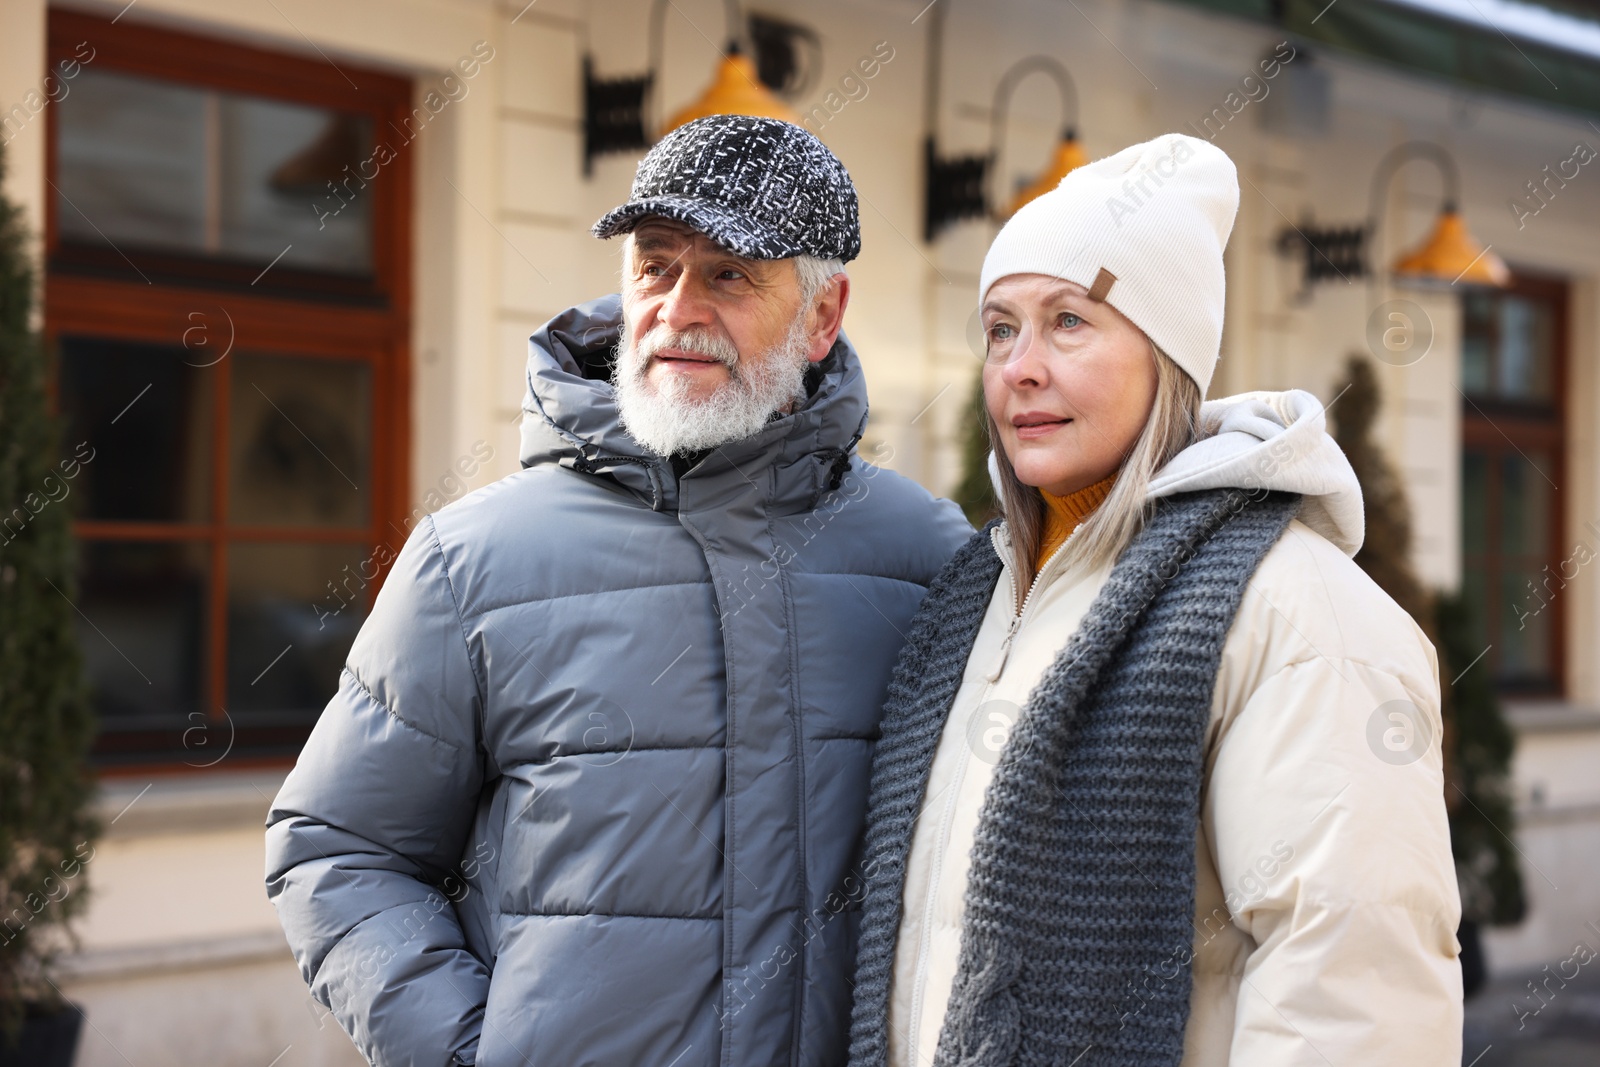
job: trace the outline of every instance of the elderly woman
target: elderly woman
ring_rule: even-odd
[[[1081,168],[1009,220],[984,259],[979,302],[988,353],[982,379],[1003,519],[975,536],[936,580],[914,622],[892,686],[873,767],[864,869],[867,879],[851,1041],[852,1067],[976,1065],[1458,1065],[1461,1049],[1458,905],[1442,792],[1438,669],[1434,650],[1416,624],[1351,561],[1363,537],[1359,488],[1312,395],[1296,389],[1201,403],[1218,357],[1224,302],[1223,250],[1239,205],[1234,165],[1210,143],[1170,134]]]

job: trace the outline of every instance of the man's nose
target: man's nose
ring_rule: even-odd
[[[664,297],[657,316],[660,321],[673,331],[680,331],[692,327],[709,325],[715,320],[709,291],[700,278],[692,271],[685,270],[680,273],[674,286]]]

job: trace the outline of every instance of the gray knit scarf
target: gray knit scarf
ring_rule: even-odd
[[[1299,508],[1298,494],[1217,489],[1168,497],[1121,556],[1080,624],[1027,702],[1002,754],[981,810],[966,898],[958,969],[935,1060],[937,1067],[1033,1065],[1147,1067],[1180,1063],[1189,1008],[1196,840],[1205,735],[1222,648],[1249,577]],[[850,1067],[881,1067],[886,1062],[887,1008],[908,850],[935,750],[1001,568],[986,528],[962,549],[931,586],[894,672],[872,770],[865,850],[866,879],[851,1035]]]

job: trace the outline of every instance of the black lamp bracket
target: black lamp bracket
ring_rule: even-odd
[[[1307,217],[1297,226],[1285,226],[1279,233],[1275,242],[1276,249],[1282,256],[1299,255],[1301,259],[1301,283],[1293,298],[1295,303],[1304,304],[1309,300],[1312,286],[1318,282],[1336,280],[1348,282],[1365,274],[1366,246],[1370,229],[1364,224],[1339,226],[1319,225]]]
[[[993,157],[989,154],[942,157],[938,155],[934,137],[930,133],[924,141],[925,173],[925,206],[923,235],[925,241],[933,241],[942,229],[961,219],[988,215],[988,204],[985,189]]]

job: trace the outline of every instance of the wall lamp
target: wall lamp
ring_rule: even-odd
[[[1510,281],[1510,272],[1505,263],[1468,232],[1460,212],[1460,176],[1453,157],[1438,144],[1413,140],[1396,147],[1381,160],[1375,173],[1369,202],[1368,225],[1369,234],[1376,234],[1388,185],[1401,165],[1413,159],[1428,158],[1437,165],[1444,179],[1445,190],[1439,217],[1431,234],[1423,244],[1397,260],[1390,270],[1396,279],[1427,285],[1451,285],[1462,282],[1470,286],[1505,287]]]
[[[768,16],[745,17],[736,0],[724,0],[728,40],[711,83],[698,99],[663,122],[655,123],[657,136],[697,118],[715,114],[741,114],[776,118],[798,123],[800,117],[774,94],[774,90],[797,92],[813,78],[820,65],[820,38],[811,29]],[[662,62],[665,9],[671,0],[653,0],[648,27],[649,70],[642,75],[603,79],[595,76],[593,56],[586,53],[582,61],[583,97],[584,175],[592,174],[594,158],[602,154],[647,149],[654,140],[647,131],[646,100],[653,96]],[[799,58],[808,52],[810,61]]]
[[[1389,275],[1398,282],[1427,287],[1471,286],[1502,287],[1510,283],[1510,272],[1505,263],[1470,234],[1460,213],[1460,178],[1456,163],[1447,151],[1433,142],[1413,141],[1401,144],[1385,155],[1374,171],[1366,223],[1323,228],[1309,222],[1280,231],[1276,245],[1281,254],[1302,254],[1303,274],[1299,298],[1303,300],[1314,283],[1335,278],[1347,281],[1363,275],[1376,280],[1379,273],[1369,264],[1369,254],[1382,218],[1387,189],[1401,166],[1415,159],[1428,159],[1438,167],[1445,182],[1440,214],[1431,234],[1420,246],[1400,256],[1389,268]]]
[[[1043,173],[1013,197],[999,217],[1009,217],[1028,202],[1055,187],[1066,174],[1089,161],[1077,137],[1077,95],[1070,75],[1059,61],[1040,54],[1020,60],[1005,71],[998,82],[991,111],[990,149],[984,154],[943,157],[938,152],[936,135],[942,46],[944,7],[935,8],[930,28],[928,78],[925,101],[927,131],[924,141],[924,240],[932,242],[944,228],[961,219],[997,215],[991,208],[987,187],[991,182],[1003,149],[1009,105],[1020,80],[1035,72],[1048,73],[1056,82],[1062,98],[1063,128],[1061,139]]]

